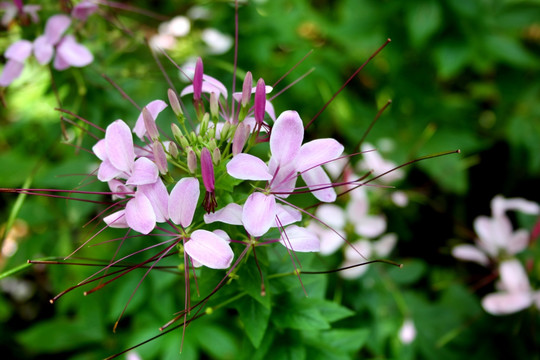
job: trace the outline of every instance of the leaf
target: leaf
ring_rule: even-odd
[[[317,304],[313,302],[308,298],[303,298],[299,301],[297,300],[294,302],[281,302],[279,306],[275,308],[275,312],[272,318],[273,323],[279,328],[288,328],[300,330],[315,329],[328,329],[330,326],[327,320],[322,314]]]
[[[416,283],[423,276],[427,269],[427,265],[424,261],[417,259],[412,259],[404,262],[402,268],[393,267],[388,269],[388,273],[392,280],[398,284],[403,285],[410,285]]]
[[[65,318],[56,318],[49,321],[44,321],[17,335],[17,341],[24,347],[33,351],[37,352],[54,353],[76,349],[84,345],[95,343],[101,343],[103,340],[103,333],[94,329],[90,329],[83,323]]]
[[[240,315],[240,319],[243,323],[245,332],[251,342],[255,348],[259,348],[267,329],[271,311],[268,307],[263,306],[260,302],[252,298],[244,297],[236,302],[236,307]]]
[[[228,331],[224,328],[213,324],[209,322],[205,322],[204,325],[198,324],[196,337],[200,347],[213,357],[219,359],[234,359],[237,352],[237,347],[234,333]]]
[[[438,75],[444,79],[448,79],[455,76],[466,66],[470,56],[470,50],[465,41],[461,39],[459,40],[447,40],[435,48],[434,53],[434,60],[437,66]]]
[[[343,306],[332,301],[324,300],[318,300],[312,299],[311,301],[317,306],[322,316],[329,322],[334,322],[354,315],[353,311]]]
[[[529,53],[517,39],[504,35],[491,35],[485,37],[484,42],[486,51],[499,60],[518,67],[525,67],[538,68],[538,64],[539,60]]]
[[[412,45],[417,48],[424,46],[432,35],[440,28],[442,21],[442,11],[439,3],[431,0],[429,1],[424,1],[407,7],[406,21],[408,30]]]

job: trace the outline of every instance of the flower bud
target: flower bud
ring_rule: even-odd
[[[178,158],[177,157],[179,153],[178,148],[176,144],[176,143],[171,141],[168,145],[168,151],[170,155],[174,158]]]
[[[193,97],[196,102],[199,102],[201,99],[202,90],[203,76],[203,66],[202,59],[199,57],[196,62],[195,71],[193,79]]]
[[[212,155],[207,148],[202,148],[200,157],[201,161],[201,171],[203,183],[206,190],[205,197],[203,201],[203,206],[207,213],[214,212],[215,208],[217,204],[215,197],[215,181]]]
[[[183,134],[179,127],[176,124],[172,123],[171,126],[171,128],[173,135],[177,142],[180,142],[180,140],[183,136]]]
[[[176,94],[173,90],[169,88],[168,91],[168,96],[169,102],[173,111],[177,117],[183,116],[183,112]]]
[[[232,125],[229,121],[225,122],[223,126],[220,134],[220,138],[222,139],[226,139],[229,137],[229,133]]]
[[[216,147],[213,151],[212,156],[212,160],[214,165],[218,166],[221,160],[221,153],[218,147]]]
[[[264,120],[266,101],[266,89],[265,84],[263,79],[259,79],[257,83],[255,95],[254,106],[254,116],[257,123],[261,126]]]
[[[210,115],[207,113],[205,113],[202,118],[199,133],[201,135],[205,135],[208,128],[209,121]]]
[[[219,116],[219,94],[212,92],[210,95],[210,112],[213,119],[217,119]]]
[[[154,161],[158,168],[159,172],[163,175],[167,173],[168,172],[166,155],[162,145],[159,141],[155,141],[152,145],[152,149],[154,158]]]
[[[193,149],[189,149],[187,156],[187,163],[188,169],[193,175],[197,169],[197,157]]]
[[[249,103],[251,97],[252,89],[252,83],[253,81],[251,72],[248,71],[244,79],[242,91],[241,104],[242,107],[246,107]]]
[[[244,123],[240,123],[237,128],[235,132],[233,140],[232,149],[233,156],[239,154],[237,153],[241,153],[244,146],[246,142],[250,132],[250,127]]]
[[[142,111],[143,118],[146,131],[149,137],[154,141],[155,141],[159,138],[159,134],[155,121],[150,112],[145,106]]]

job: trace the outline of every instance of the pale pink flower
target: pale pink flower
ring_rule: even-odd
[[[474,227],[478,237],[475,241],[477,246],[467,244],[455,246],[452,250],[452,255],[457,258],[463,260],[476,262],[485,266],[489,265],[490,259],[498,259],[502,256],[514,255],[524,250],[528,244],[529,234],[527,230],[521,229],[514,231],[510,219],[506,216],[506,211],[511,210],[517,211],[528,214],[536,214],[540,213],[540,207],[536,203],[519,198],[506,199],[499,195],[491,201],[492,217],[482,216],[477,217],[474,222]]]
[[[510,259],[500,263],[499,268],[500,282],[496,285],[499,291],[485,296],[482,300],[482,305],[485,310],[491,314],[496,315],[505,315],[517,312],[527,308],[534,303],[540,310],[540,291],[534,291],[532,290],[525,270],[520,262],[516,259]]]
[[[398,333],[398,336],[400,340],[403,344],[409,344],[415,340],[417,333],[416,328],[413,322],[410,318],[406,318],[403,323]]]

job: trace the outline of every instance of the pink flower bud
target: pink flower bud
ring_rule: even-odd
[[[197,59],[193,81],[193,96],[195,101],[198,102],[201,100],[202,89],[203,77],[203,65],[202,60],[200,57]]]
[[[150,112],[145,106],[142,111],[143,118],[146,131],[148,135],[151,139],[155,141],[159,138],[159,134],[155,121]]]
[[[162,175],[166,174],[168,172],[166,155],[164,151],[163,146],[159,141],[154,141],[152,147],[154,159],[159,171]]]
[[[201,150],[201,170],[203,183],[205,187],[206,191],[205,197],[203,201],[203,206],[207,213],[214,212],[217,205],[215,197],[215,185],[214,170],[213,165],[212,156],[210,152],[206,147]]]
[[[250,126],[244,123],[240,123],[238,126],[234,135],[232,149],[233,156],[238,154],[242,152],[242,150],[248,138],[250,133]]]
[[[243,84],[241,102],[242,107],[246,107],[249,102],[251,97],[252,87],[252,83],[253,81],[251,72],[248,71],[245,77]]]
[[[189,172],[194,174],[197,168],[197,157],[195,153],[191,148],[188,152],[187,157],[187,164]]]
[[[265,84],[263,79],[259,79],[257,83],[255,94],[254,107],[254,115],[256,122],[260,125],[262,125],[264,119],[266,100],[266,89]]]
[[[176,116],[180,116],[183,115],[183,112],[180,105],[178,98],[176,94],[172,89],[168,89],[168,98],[172,109]]]

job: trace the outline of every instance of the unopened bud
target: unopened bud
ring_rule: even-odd
[[[168,96],[169,102],[173,111],[177,117],[183,117],[183,112],[179,102],[177,94],[171,89],[169,87],[168,92]]]
[[[153,145],[152,143],[152,148],[154,157],[154,161],[158,168],[159,172],[163,175],[167,173],[168,172],[166,155],[162,144],[158,141],[154,141]]]
[[[193,175],[197,169],[197,157],[193,149],[191,149],[188,151],[187,158],[187,163],[188,169]]]
[[[226,139],[229,137],[229,133],[232,125],[230,122],[226,121],[224,124],[220,133],[220,138],[222,139]]]
[[[215,166],[219,165],[219,164],[221,160],[221,153],[218,147],[216,147],[213,151],[212,155],[212,159],[213,163]]]
[[[210,151],[213,151],[216,147],[217,149],[217,144],[215,139],[211,139],[208,143],[208,146],[207,146]]]
[[[251,72],[248,71],[244,79],[242,91],[241,105],[242,107],[246,107],[249,103],[251,97],[253,80]]]
[[[210,109],[211,115],[213,119],[217,119],[219,115],[219,94],[217,94],[214,92],[213,91],[210,95]]]
[[[195,70],[193,80],[193,97],[196,102],[200,101],[201,99],[202,90],[203,76],[203,66],[202,59],[199,57],[196,62]]]
[[[187,137],[183,136],[181,136],[179,140],[180,144],[182,147],[182,148],[186,149],[190,147],[190,143]]]
[[[183,134],[181,130],[176,124],[172,123],[171,126],[171,128],[173,135],[177,142],[180,142],[180,140],[183,136]]]
[[[176,143],[171,141],[170,143],[169,141],[168,148],[169,153],[173,158],[177,158],[177,157],[179,153],[178,148],[176,144]]]
[[[241,153],[250,133],[250,127],[244,123],[240,123],[236,129],[233,140],[232,149],[233,156],[239,154],[237,153]]]
[[[159,138],[159,134],[155,121],[150,112],[145,106],[142,111],[143,118],[146,131],[149,137],[154,141],[155,141]]]
[[[200,127],[199,134],[204,135],[205,135],[208,128],[209,121],[210,115],[207,113],[205,113],[202,118]]]
[[[261,126],[264,120],[266,101],[266,89],[265,84],[263,79],[259,79],[257,83],[255,95],[254,106],[254,116],[257,123]]]

